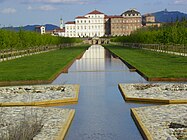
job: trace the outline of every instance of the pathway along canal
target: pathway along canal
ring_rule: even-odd
[[[127,66],[119,59],[114,57],[106,50],[102,46],[98,45],[93,45],[87,50],[81,59],[75,61],[69,69],[67,74],[62,74],[51,84],[80,84],[80,91],[78,104],[74,105],[66,106],[60,108],[72,108],[76,110],[76,113],[74,119],[68,132],[65,139],[68,140],[143,140],[130,114],[130,108],[145,106],[148,106],[148,104],[142,104],[128,103],[124,101],[118,88],[118,83],[142,83],[146,82],[140,75],[135,72],[130,72]]]

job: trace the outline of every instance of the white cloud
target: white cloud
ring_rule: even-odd
[[[16,13],[16,9],[14,8],[3,8],[5,9],[0,9],[0,13],[7,14],[11,14]]]
[[[31,10],[35,10],[48,11],[56,10],[57,8],[54,7],[50,5],[41,5],[43,6],[36,7],[28,6],[28,8],[26,9]]]
[[[175,0],[174,3],[177,4],[187,4],[187,0]]]

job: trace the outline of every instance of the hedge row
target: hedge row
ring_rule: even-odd
[[[25,31],[21,30],[17,32],[13,31],[6,30],[2,29],[0,29],[0,50],[5,49],[17,49],[15,50],[21,49],[25,49],[34,47],[38,46],[53,45],[57,45],[65,43],[76,43],[81,42],[81,40],[77,38],[71,38],[59,37],[48,35],[42,35],[38,33],[29,31]]]
[[[178,22],[167,24],[165,24],[158,28],[159,27],[146,27],[138,30],[132,33],[131,35],[127,36],[117,37],[111,40],[111,41],[116,42],[136,43],[154,44],[181,44],[186,45],[187,43],[187,21],[182,21],[184,22]]]

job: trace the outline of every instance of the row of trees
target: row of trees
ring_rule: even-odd
[[[0,29],[0,50],[5,49],[13,49],[20,50],[35,47],[37,47],[49,45],[57,45],[65,43],[76,43],[81,42],[81,40],[77,38],[71,38],[59,37],[48,35],[42,35],[35,32],[25,31],[21,30],[17,32],[13,31],[5,30],[4,29]]]
[[[131,43],[136,43],[153,44],[181,44],[186,45],[187,43],[187,21],[183,21],[181,22],[177,22],[168,24],[164,24],[164,25],[158,28],[159,27],[148,27],[140,29],[134,32],[129,36],[116,37],[110,41],[116,42]]]

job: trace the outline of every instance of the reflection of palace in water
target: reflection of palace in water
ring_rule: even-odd
[[[94,72],[103,71],[126,71],[130,70],[126,67],[126,65],[122,63],[121,62],[118,57],[116,58],[113,56],[112,56],[110,52],[100,45],[93,45],[86,51],[81,59],[75,61],[77,62],[73,64],[69,70],[70,71],[78,72],[83,71],[81,72],[86,71]]]
[[[130,72],[128,67],[117,57],[113,56],[110,52],[100,45],[92,45],[84,54],[81,59],[77,59],[69,69],[67,74],[63,74],[62,73],[63,77],[60,82],[66,83],[68,81],[73,79],[77,85],[77,83],[83,83],[90,86],[90,85],[94,85],[98,84],[98,85],[111,81],[117,77],[118,77],[118,81],[123,80],[123,76],[124,77],[129,81],[133,82],[135,78],[136,79],[142,79],[142,77],[136,73],[134,72]],[[91,92],[95,92],[95,88],[93,91],[88,91]]]
[[[106,67],[106,58],[108,62],[109,61],[111,60],[111,56],[109,52],[99,45],[95,45],[91,47],[84,53],[84,54],[82,58],[83,59],[77,60],[76,61],[76,62],[74,66],[72,66],[72,69],[75,71],[105,71]]]

